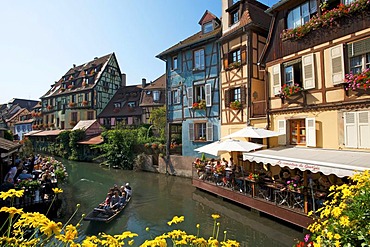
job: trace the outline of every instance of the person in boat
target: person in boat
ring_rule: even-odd
[[[126,203],[126,195],[127,197],[125,190],[124,191],[124,186],[121,187],[120,203],[120,207],[123,207]]]
[[[131,198],[132,193],[132,189],[129,184],[130,183],[126,183],[125,186],[124,190],[126,193],[126,201],[130,196]]]
[[[108,207],[112,210],[115,210],[119,208],[121,200],[121,199],[119,195],[119,191],[115,190],[110,202],[110,207]]]
[[[108,192],[105,200],[104,203],[103,203],[99,205],[101,207],[99,208],[108,209],[110,208],[110,203],[112,199],[112,192]]]

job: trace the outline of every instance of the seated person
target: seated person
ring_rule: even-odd
[[[112,210],[113,210],[117,209],[120,205],[121,200],[119,194],[120,193],[116,190],[115,190],[110,202],[110,207],[108,207]]]
[[[105,209],[109,209],[111,200],[112,198],[112,192],[108,192],[105,200],[104,203],[103,203],[99,205],[100,207]]]
[[[18,179],[21,180],[26,180],[31,179],[34,177],[30,174],[29,174],[27,170],[23,170],[21,174],[19,174]]]
[[[120,207],[124,206],[126,203],[126,195],[127,197],[125,190],[124,192],[124,188],[121,192],[120,201]]]
[[[321,174],[319,179],[318,180],[319,185],[319,189],[324,190],[328,190],[332,184],[330,182],[327,177],[328,176],[326,176],[322,174]]]

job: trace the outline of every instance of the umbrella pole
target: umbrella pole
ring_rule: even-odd
[[[244,178],[244,174],[243,163],[241,166],[241,171],[243,180],[244,192],[245,194],[246,192],[246,180]]]

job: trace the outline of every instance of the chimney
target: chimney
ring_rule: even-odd
[[[146,79],[144,78],[142,78],[142,88],[145,88],[146,84]]]
[[[76,64],[73,64],[73,68],[77,67],[76,66]]]
[[[126,86],[126,74],[124,73],[122,73],[121,78],[122,81],[121,86],[124,87]]]
[[[98,58],[99,57],[94,57],[94,60],[97,60]]]

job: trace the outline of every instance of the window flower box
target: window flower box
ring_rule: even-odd
[[[241,102],[240,102],[237,100],[230,103],[230,108],[233,110],[237,110],[241,109],[242,105]]]
[[[367,90],[370,86],[370,68],[368,68],[357,74],[354,74],[350,73],[345,75],[345,80],[344,80],[347,85],[345,87],[346,90],[355,90],[360,89]]]
[[[86,101],[82,101],[82,105],[85,106],[89,105],[88,104],[88,101],[84,100]]]
[[[68,104],[70,108],[77,106],[76,105],[76,103],[75,102],[71,102]]]
[[[75,126],[77,124],[76,121],[72,121],[72,120],[68,123],[72,126]]]
[[[281,89],[279,95],[279,97],[283,99],[286,98],[287,98],[303,90],[304,89],[297,84],[290,85],[284,84]]]
[[[74,87],[74,85],[68,85],[68,89],[73,89]]]
[[[48,110],[52,110],[53,108],[53,106],[52,105],[48,105],[47,108]]]
[[[200,109],[198,110],[206,109],[206,104],[205,100],[200,100],[202,101],[193,103],[192,108],[195,109]]]
[[[354,16],[360,13],[364,13],[368,11],[370,7],[370,2],[367,0],[357,0],[347,5],[341,4],[338,5],[337,8],[324,12],[320,16],[316,15],[311,18],[308,22],[301,26],[291,29],[285,29],[281,34],[281,38],[283,41],[288,40],[298,40],[304,37],[305,35],[314,30],[325,27],[330,27],[337,24],[337,20],[342,17],[347,16]]]
[[[234,63],[230,63],[228,66],[228,69],[235,69],[240,67],[241,65],[241,63],[239,62],[232,62]]]
[[[39,113],[36,113],[38,117],[41,117],[42,116],[42,112],[37,112]]]

